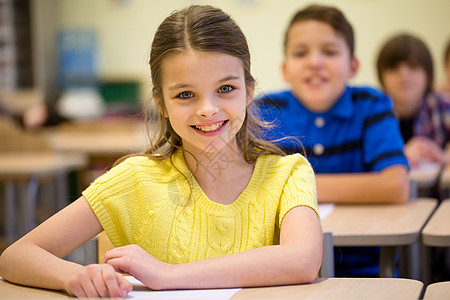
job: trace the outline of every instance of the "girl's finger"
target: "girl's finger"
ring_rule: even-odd
[[[125,297],[128,293],[132,291],[133,287],[132,285],[123,275],[116,273],[117,279],[119,283],[120,290],[122,291],[122,297]]]
[[[104,268],[103,271],[102,276],[103,274],[103,280],[108,290],[110,298],[111,297],[123,297],[122,295],[122,291],[119,285],[119,283],[117,279],[116,273],[114,269],[110,267],[106,268]]]
[[[93,276],[92,281],[95,288],[100,297],[106,297],[110,296],[109,291],[109,290],[105,281],[104,278],[103,274],[99,275],[101,276]]]
[[[114,259],[109,259],[107,262],[107,264],[113,267],[116,272],[123,274],[128,274],[128,271],[124,266],[121,259],[119,258],[112,258]]]
[[[124,247],[117,247],[107,251],[104,256],[104,263],[111,259],[118,258],[124,255]]]
[[[98,297],[100,296],[93,283],[91,280],[91,278],[86,278],[81,284],[83,290],[85,295],[85,297],[90,298]]]

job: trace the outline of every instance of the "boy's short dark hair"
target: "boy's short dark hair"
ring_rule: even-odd
[[[412,66],[420,66],[425,70],[427,77],[427,88],[425,93],[431,92],[433,85],[433,65],[431,53],[425,43],[420,39],[409,34],[399,34],[389,39],[382,47],[378,55],[377,62],[377,67],[378,77],[381,85],[384,85],[382,78],[382,73],[387,70],[395,68],[401,63],[406,63]]]
[[[288,40],[288,35],[290,30],[293,25],[299,22],[304,21],[312,20],[322,22],[327,24],[331,26],[335,31],[343,36],[349,49],[351,58],[354,56],[354,34],[353,29],[351,25],[347,20],[343,13],[338,9],[334,7],[330,6],[318,5],[311,5],[298,11],[291,20],[285,33],[284,42],[284,50],[286,51]]]

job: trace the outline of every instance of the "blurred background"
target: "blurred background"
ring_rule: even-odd
[[[0,117],[9,116],[0,120],[0,252],[11,242],[30,230],[54,212],[78,197],[91,181],[106,170],[121,156],[142,150],[147,143],[139,115],[143,101],[150,94],[151,86],[148,62],[150,46],[157,27],[171,12],[192,4],[210,4],[221,8],[235,19],[247,37],[252,57],[252,72],[257,81],[257,94],[285,88],[280,71],[283,57],[282,42],[286,25],[296,11],[312,3],[318,3],[336,6],[344,13],[354,28],[356,41],[355,53],[361,64],[359,72],[351,82],[355,84],[379,86],[376,74],[375,60],[381,44],[395,33],[406,32],[416,35],[426,42],[432,52],[435,68],[435,82],[442,82],[445,77],[443,65],[444,48],[450,37],[450,0],[343,0],[337,1],[275,0],[163,0],[0,0]],[[85,256],[77,261],[90,262]]]
[[[108,102],[120,97],[116,93],[123,93],[131,97],[146,98],[150,89],[148,61],[149,50],[153,35],[158,25],[170,12],[188,5],[206,3],[222,8],[234,18],[247,36],[252,55],[252,71],[258,82],[258,92],[264,92],[284,88],[280,70],[283,34],[289,20],[298,9],[312,3],[322,3],[335,6],[343,11],[355,29],[356,41],[356,56],[360,59],[361,67],[353,83],[378,85],[375,68],[375,58],[382,43],[393,34],[405,31],[417,35],[427,43],[432,52],[435,65],[435,78],[438,83],[444,79],[443,62],[443,51],[450,34],[450,0],[355,0],[323,1],[285,0],[281,1],[265,0],[218,0],[208,1],[186,0],[167,0],[163,1],[141,0],[1,0],[0,30],[0,90],[34,87],[42,91],[46,102],[53,104],[63,96],[63,92],[69,88],[97,85],[101,89],[100,93]]]

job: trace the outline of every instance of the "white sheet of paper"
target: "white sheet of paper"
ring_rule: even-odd
[[[235,288],[231,289],[212,289],[190,290],[173,290],[161,291],[143,290],[133,291],[128,294],[127,298],[136,299],[151,299],[166,300],[189,299],[196,299],[200,300],[204,299],[217,300],[226,300],[230,299],[234,294],[240,290],[240,288]],[[131,276],[125,276],[126,279],[135,286],[141,287],[145,286],[142,282]]]
[[[324,203],[322,204],[318,204],[318,209],[321,221],[322,220],[324,220],[333,210],[335,206],[335,204],[333,203]]]
[[[412,169],[413,170],[421,171],[426,172],[437,172],[440,168],[441,166],[437,163],[435,162],[426,161],[422,162],[417,166]]]

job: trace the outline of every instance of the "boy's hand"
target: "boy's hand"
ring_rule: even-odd
[[[93,264],[82,268],[81,272],[76,274],[65,283],[65,290],[71,295],[82,298],[115,297],[121,298],[126,296],[132,289],[132,285],[124,277],[124,276],[116,272],[110,265],[104,264]]]
[[[171,265],[160,261],[151,255],[139,246],[137,245],[127,245],[127,246],[115,248],[106,252],[104,260],[106,264],[110,265],[118,272],[131,275],[142,282],[148,287],[155,290],[167,289],[168,280],[167,277],[170,271]]]

